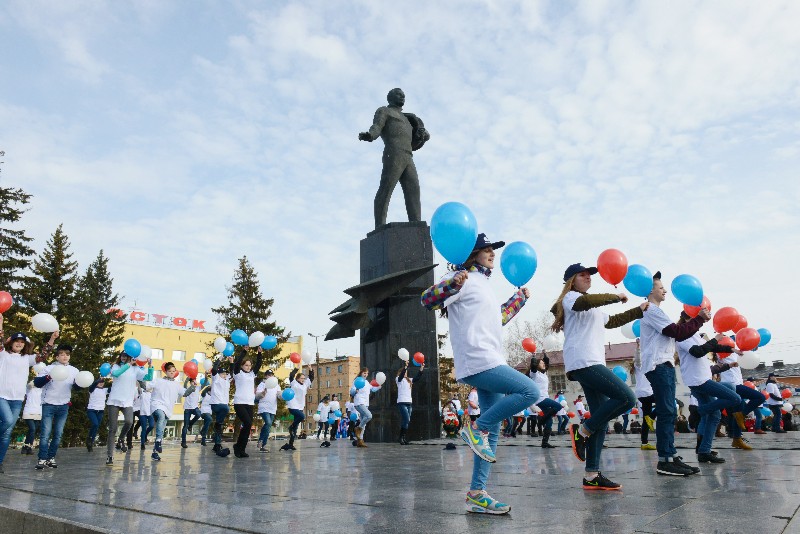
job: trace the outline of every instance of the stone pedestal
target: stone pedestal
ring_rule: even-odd
[[[370,406],[374,420],[367,426],[366,441],[389,442],[399,439],[400,417],[396,404],[397,398],[396,373],[403,363],[397,356],[398,349],[405,348],[411,353],[422,352],[426,357],[426,366],[422,376],[412,387],[413,411],[408,436],[411,440],[438,438],[440,434],[438,362],[435,314],[420,305],[420,294],[435,282],[433,272],[429,271],[392,297],[369,310],[369,316],[375,326],[360,331],[361,364],[370,369],[370,378],[378,371],[385,372],[387,379],[381,390],[371,395]],[[433,261],[433,249],[428,225],[424,222],[390,223],[370,232],[360,245],[360,282],[364,283],[379,277],[409,269],[431,265]],[[419,368],[409,363],[409,371],[412,377],[418,372]]]

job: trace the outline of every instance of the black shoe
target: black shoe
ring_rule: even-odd
[[[221,444],[215,444],[212,449],[213,452],[215,453],[219,453],[221,450],[222,449]]]
[[[591,480],[583,479],[583,489],[588,490],[620,490],[622,485],[612,482],[600,473]]]
[[[218,456],[223,458],[228,456],[230,453],[230,449],[228,448],[223,448],[225,449],[220,449],[217,453]]]
[[[46,460],[42,460],[40,459],[35,466],[35,469],[39,470],[43,470],[47,465],[47,461]]]
[[[698,461],[701,463],[717,463],[715,464],[725,463],[724,459],[719,457],[714,454],[708,453],[698,453]]]
[[[156,441],[154,447],[155,452],[161,453],[163,452],[162,447],[162,442],[160,441]]]
[[[295,451],[296,450],[297,450],[295,446],[293,445],[289,445],[289,450]]]
[[[781,429],[779,430],[773,431],[776,433],[785,433],[788,431]]]
[[[146,445],[143,441],[140,446],[141,450],[145,450],[146,449]]]
[[[283,451],[290,450],[289,447],[288,442],[280,447],[280,450],[285,450]]]
[[[112,466],[113,464],[113,457],[109,456],[108,455],[106,462],[106,466]]]
[[[201,440],[201,444],[202,446],[206,446],[207,444],[206,439],[204,436]]]
[[[58,467],[56,462],[54,458],[52,459],[48,459],[46,462],[46,466],[50,468],[54,468],[54,469]]]
[[[157,452],[153,452],[151,456],[152,460],[155,461],[160,461],[161,459],[158,453]]]
[[[233,449],[234,456],[237,458],[241,458],[241,453],[238,444],[234,443],[232,447]]]
[[[585,462],[586,443],[587,439],[581,435],[579,431],[580,425],[578,424],[573,424],[571,428],[571,443],[573,451],[575,455],[581,462]]]
[[[665,462],[659,461],[657,464],[657,470],[656,470],[658,474],[676,476],[689,476],[694,472],[690,469],[684,468],[680,466],[673,462]]]
[[[697,467],[692,466],[683,462],[682,457],[678,456],[677,456],[673,458],[673,463],[674,463],[686,469],[689,469],[694,474],[698,474],[701,470]]]
[[[123,453],[128,451],[128,447],[123,443],[119,442],[121,443],[118,443],[118,449]]]
[[[542,448],[556,448],[556,447],[550,444],[548,443],[550,442],[543,442],[541,445]]]
[[[189,447],[188,446],[185,441],[182,441],[181,443],[181,447],[185,449]]]
[[[331,443],[332,441],[336,441],[338,439],[335,437],[331,437],[333,438],[330,438]]]

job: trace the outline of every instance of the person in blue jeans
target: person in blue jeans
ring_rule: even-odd
[[[485,491],[492,464],[496,461],[495,455],[501,421],[527,408],[538,399],[540,393],[531,379],[508,365],[504,354],[502,329],[522,308],[530,295],[528,289],[520,288],[501,306],[497,301],[489,279],[494,268],[495,250],[503,246],[504,242],[492,242],[481,232],[468,259],[449,273],[437,284],[424,291],[421,297],[421,304],[430,310],[442,309],[442,316],[448,316],[456,379],[477,388],[481,414],[475,421],[465,425],[459,432],[462,439],[470,446],[474,453],[472,478],[466,498],[466,511],[476,513],[507,514],[511,506],[496,500]]]
[[[543,436],[541,444],[541,448],[556,448],[548,442],[552,433],[552,419],[562,408],[561,404],[547,396],[549,388],[549,380],[547,373],[549,366],[549,358],[544,350],[540,359],[532,356],[528,375],[534,382],[539,392],[539,397],[535,403],[537,407],[541,410],[541,416],[540,418],[543,430]]]
[[[573,424],[570,434],[573,451],[576,457],[586,464],[582,487],[586,490],[620,490],[621,485],[610,480],[600,472],[600,463],[608,422],[634,407],[637,400],[632,390],[606,366],[605,353],[605,329],[617,328],[642,316],[646,303],[616,315],[610,316],[601,311],[599,307],[629,300],[625,294],[589,294],[592,275],[599,271],[594,267],[585,267],[578,263],[569,266],[563,275],[564,287],[551,310],[555,318],[550,330],[556,333],[564,331],[563,357],[567,379],[579,382],[589,405],[591,416],[580,424]]]

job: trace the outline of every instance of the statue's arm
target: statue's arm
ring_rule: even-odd
[[[387,118],[387,111],[385,107],[382,107],[376,110],[372,125],[368,131],[359,134],[359,140],[369,141],[370,142],[379,138]]]

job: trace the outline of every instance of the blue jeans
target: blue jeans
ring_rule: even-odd
[[[212,415],[207,413],[200,413],[203,420],[203,425],[200,432],[202,438],[204,439],[207,437],[207,433],[212,421]]]
[[[765,400],[764,395],[755,390],[743,385],[735,385],[735,391],[742,399],[739,406],[733,409],[728,409],[728,426],[731,437],[736,438],[742,437],[742,430],[738,427],[732,413],[736,411],[741,411],[744,417],[752,411],[759,412],[758,408]],[[726,386],[733,387],[733,384],[725,383]]]
[[[2,464],[10,443],[12,431],[19,417],[23,402],[20,400],[9,400],[0,398],[0,464]]]
[[[186,441],[187,432],[189,427],[193,425],[200,417],[200,411],[199,408],[185,410],[183,415],[184,421],[182,432],[182,442]]]
[[[700,422],[697,429],[699,435],[702,435],[702,440],[698,448],[698,453],[710,453],[712,444],[716,429],[721,417],[720,410],[725,409],[731,411],[741,404],[741,397],[723,384],[709,380],[699,386],[690,386],[690,390],[698,402],[698,412],[701,416]]]
[[[542,410],[543,423],[542,421],[542,427],[551,428],[552,423],[552,418],[557,412],[561,410],[562,406],[558,402],[553,399],[546,398],[536,405]]]
[[[39,421],[32,419],[25,419],[25,423],[27,424],[27,431],[25,441],[25,445],[33,445],[35,438],[39,425]]]
[[[463,382],[476,387],[478,395],[481,414],[473,424],[480,430],[489,433],[489,443],[492,451],[496,452],[500,425],[503,420],[520,412],[535,402],[539,396],[538,389],[533,381],[527,376],[507,365],[499,366],[464,378]],[[481,459],[474,454],[472,479],[470,486],[470,490],[485,490],[492,464]]]
[[[266,445],[268,440],[272,424],[273,424],[275,415],[267,412],[263,412],[259,414],[264,421],[264,425],[263,425],[259,435],[259,441],[263,444],[261,445]]]
[[[755,420],[754,430],[761,430],[762,424],[762,414],[760,409],[754,410]]]
[[[141,443],[144,444],[150,431],[155,427],[155,421],[153,415],[141,415],[140,413],[139,418],[141,439]]]
[[[768,408],[772,411],[773,417],[773,421],[771,429],[774,432],[778,432],[781,430],[780,426],[782,417],[781,412],[781,405],[768,405]]]
[[[69,410],[69,404],[58,405],[42,404],[42,418],[38,459],[43,460],[54,459],[58,449]]]
[[[163,438],[163,434],[166,426],[167,421],[167,417],[163,410],[158,409],[153,412],[153,416],[155,420],[155,443],[161,442]]]
[[[558,433],[562,433],[566,432],[567,426],[569,421],[569,417],[565,415],[559,415],[558,418],[559,422],[558,423],[558,430],[557,428]]]
[[[366,405],[356,405],[355,408],[360,415],[358,427],[363,430],[372,418],[372,414]]]
[[[230,410],[229,405],[225,404],[212,404],[211,406],[213,421],[214,419],[214,435],[213,437],[215,445],[220,445],[222,442],[223,424]]]
[[[412,403],[397,403],[401,418],[401,430],[407,430],[409,425],[412,411]]]
[[[104,414],[104,410],[99,410],[87,409],[87,416],[90,422],[90,426],[88,435],[87,439],[90,443],[94,441],[97,435],[97,432],[101,423]]]
[[[666,461],[678,454],[674,444],[675,421],[678,412],[675,405],[676,385],[676,376],[674,366],[668,363],[663,363],[658,365],[651,371],[644,374],[652,386],[655,403],[655,412],[657,416],[656,431],[656,444],[658,456],[661,461]]]
[[[623,413],[622,416],[623,421],[622,426],[623,433],[627,432],[627,428],[629,423],[629,417],[627,413]]]
[[[569,372],[570,379],[579,382],[586,397],[591,415],[590,419],[584,421],[583,425],[591,434],[587,440],[585,472],[600,472],[600,459],[606,434],[608,422],[634,407],[636,403],[636,398],[634,392],[606,366],[598,364]]]

